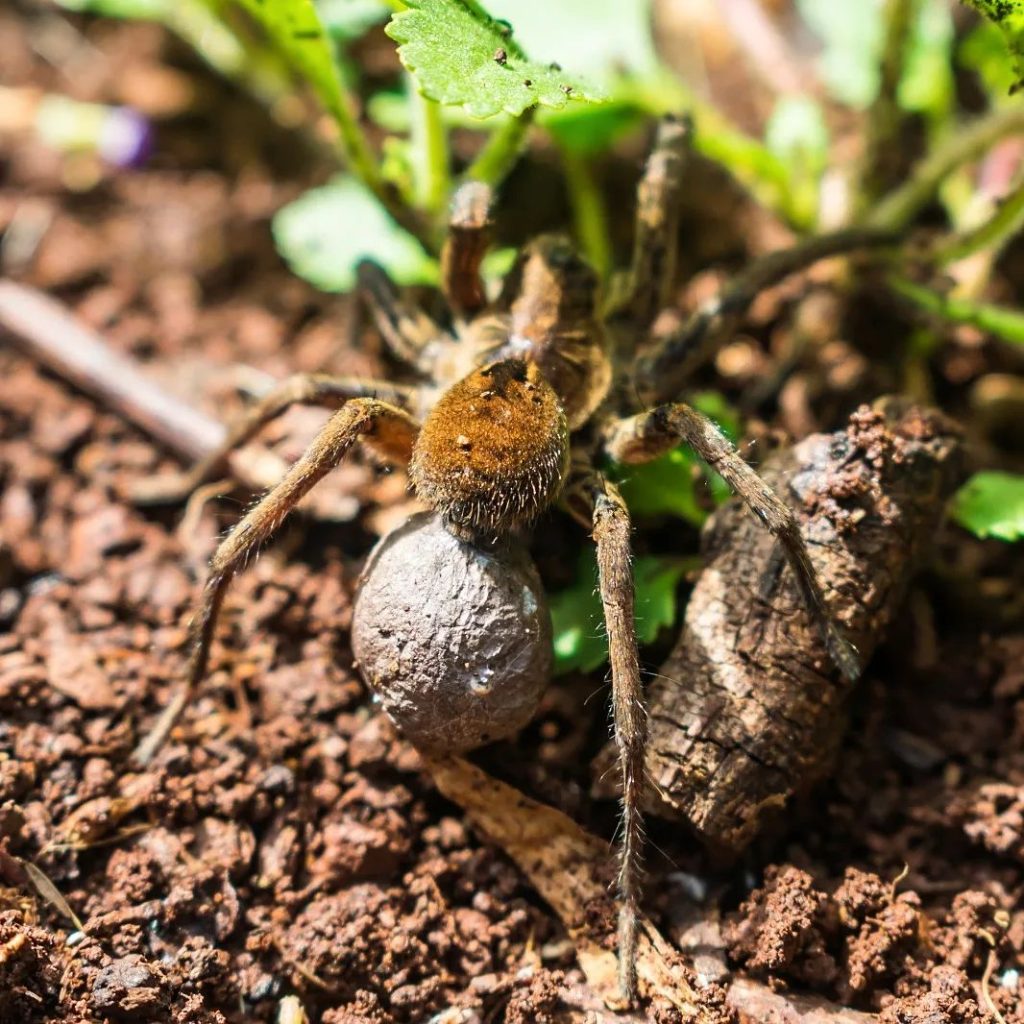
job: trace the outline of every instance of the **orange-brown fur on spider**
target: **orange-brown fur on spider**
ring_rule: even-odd
[[[516,728],[528,716],[550,661],[549,626],[521,534],[560,493],[592,525],[612,673],[612,704],[622,786],[619,955],[621,984],[628,997],[635,995],[646,721],[636,642],[628,508],[599,470],[603,460],[642,462],[683,441],[719,472],[777,539],[820,624],[830,653],[846,677],[858,673],[857,657],[832,621],[809,551],[791,512],[706,418],[674,400],[651,409],[632,404],[638,393],[635,355],[672,288],[680,186],[688,149],[688,125],[666,118],[640,182],[632,268],[612,282],[611,299],[600,308],[596,277],[565,240],[547,235],[526,246],[498,299],[490,303],[479,272],[490,224],[488,192],[475,182],[456,194],[440,279],[453,318],[448,329],[406,301],[384,272],[372,263],[359,268],[359,292],[390,350],[427,381],[415,386],[302,374],[265,396],[213,456],[195,468],[184,483],[192,487],[223,467],[228,452],[293,403],[316,404],[336,410],[305,454],[218,547],[192,627],[193,643],[186,684],[136,753],[143,762],[153,755],[205,675],[218,614],[231,579],[295,506],[361,439],[400,464],[411,461],[413,486],[436,514],[384,540],[370,560],[355,618],[364,672],[393,715],[416,737],[447,713],[456,726],[448,741],[464,747]],[[670,339],[647,361],[670,379],[675,361],[691,355]],[[397,644],[387,634],[390,601],[403,636]],[[499,688],[507,678],[512,699],[505,703]],[[777,264],[785,273],[800,265],[793,259]],[[433,675],[451,673],[453,689]]]
[[[410,468],[415,493],[449,522],[476,537],[508,533],[529,525],[557,496],[568,472],[569,448],[568,425],[559,399],[535,363],[517,359],[505,359],[469,373],[445,392],[427,415],[416,441]]]

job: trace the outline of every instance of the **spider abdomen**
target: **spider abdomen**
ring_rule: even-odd
[[[408,740],[420,748],[437,751],[464,751],[515,733],[531,719],[549,677],[552,663],[551,623],[542,585],[527,552],[516,545],[490,552],[454,536],[435,513],[420,513],[383,539],[370,555],[355,603],[351,642],[361,673]]]
[[[446,391],[429,413],[417,438],[411,464],[411,479],[418,495],[461,531],[489,540],[529,525],[558,495],[568,468],[569,446],[567,421],[557,396],[535,364],[519,359],[505,359],[473,371]]]

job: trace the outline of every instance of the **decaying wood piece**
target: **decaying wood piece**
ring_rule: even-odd
[[[849,687],[835,673],[791,574],[766,531],[733,501],[713,516],[703,537],[707,563],[689,601],[681,637],[649,691],[650,729],[646,807],[651,814],[689,822],[713,851],[732,856],[748,844],[767,818],[827,773],[843,730]],[[945,503],[960,478],[958,431],[948,419],[894,398],[855,412],[846,431],[811,436],[787,452],[768,460],[761,470],[765,482],[788,500],[796,511],[834,614],[866,662],[882,637],[942,519]],[[594,777],[603,773],[602,755]]]

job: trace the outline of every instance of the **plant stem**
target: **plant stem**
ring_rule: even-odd
[[[1002,306],[941,294],[898,275],[891,275],[885,279],[887,286],[897,295],[925,312],[952,322],[970,325],[996,335],[1013,344],[1024,345],[1024,313]]]
[[[465,179],[480,181],[497,188],[511,170],[518,158],[525,141],[528,130],[533,121],[535,108],[530,108],[515,118],[509,118],[491,134],[487,142],[465,173]]]
[[[443,210],[449,196],[450,186],[449,161],[447,138],[439,103],[420,94],[410,79],[408,85],[413,98],[413,118],[412,141],[414,189],[417,205],[433,218]]]
[[[416,238],[427,253],[435,254],[437,249],[422,218],[404,202],[398,192],[386,180],[360,121],[356,99],[343,81],[319,12],[311,0],[291,5],[276,5],[257,0],[240,0],[241,5],[261,26],[275,47],[306,80],[335,124],[338,132],[337,145],[348,169],[373,195],[394,220]],[[284,7],[289,7],[292,17],[289,21],[282,12]]]
[[[994,256],[1000,251],[1010,238],[1024,227],[1024,176],[1022,176],[1011,191],[997,203],[990,217],[975,227],[947,238],[936,247],[935,258],[937,263],[945,265],[958,261],[982,249],[989,249]]]
[[[603,280],[611,268],[612,257],[606,209],[603,196],[587,160],[567,147],[559,147],[564,168],[576,235],[584,254]]]
[[[438,245],[417,213],[406,204],[396,190],[384,179],[357,117],[353,102],[348,92],[339,86],[338,93],[328,105],[329,112],[334,119],[339,131],[339,146],[348,170],[366,186],[394,220],[414,237],[428,254],[437,255]]]
[[[918,0],[887,0],[885,9],[884,42],[880,65],[880,81],[879,94],[869,110],[864,154],[862,160],[858,193],[856,201],[859,214],[891,183],[891,147],[897,136],[901,120],[901,112],[897,97],[911,25],[918,6]]]
[[[1016,104],[994,110],[955,132],[915,166],[908,181],[885,196],[863,220],[865,226],[883,230],[900,230],[906,227],[914,217],[934,196],[945,178],[960,166],[978,157],[1005,135],[1024,134],[1024,105]]]

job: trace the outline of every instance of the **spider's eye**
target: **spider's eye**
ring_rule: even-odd
[[[446,391],[428,415],[416,443],[411,469],[416,492],[447,520],[474,533],[501,534],[527,525],[556,498],[568,467],[568,431],[565,416],[556,395],[534,363],[507,358],[474,371]]]

